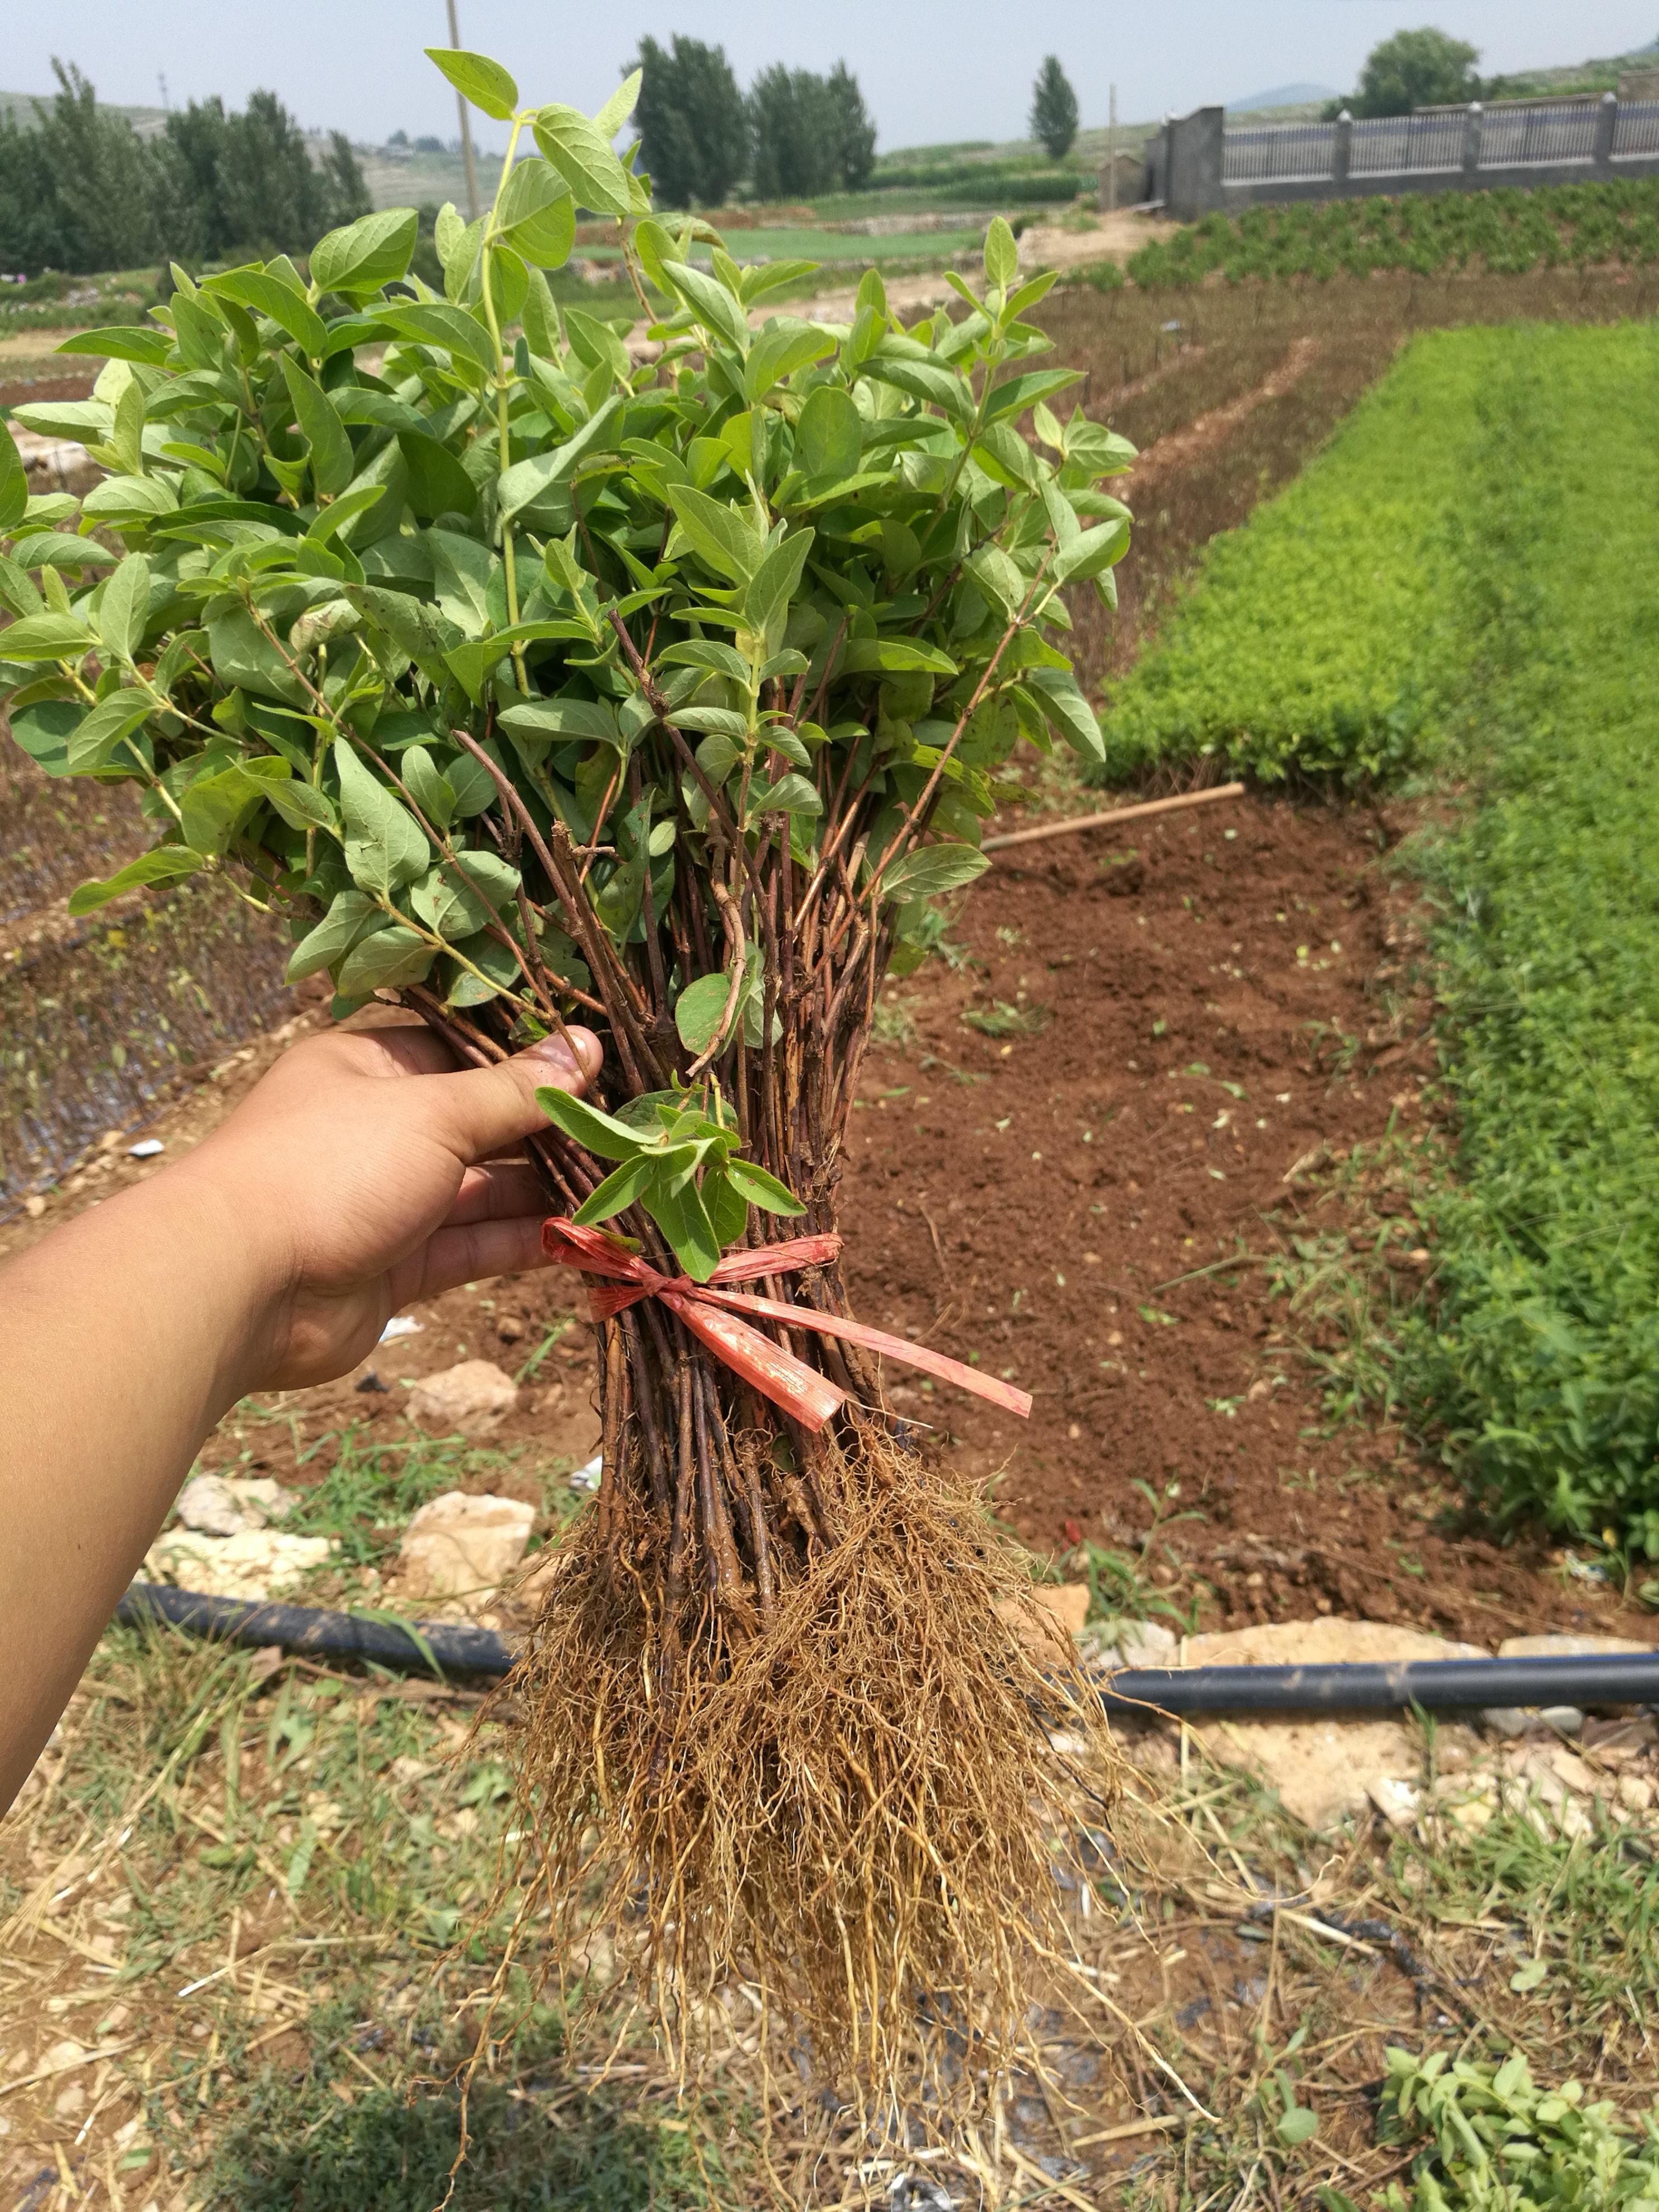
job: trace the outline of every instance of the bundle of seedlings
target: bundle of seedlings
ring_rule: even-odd
[[[0,671],[15,737],[49,774],[137,782],[156,843],[74,908],[200,872],[289,923],[295,981],[328,969],[340,1018],[380,998],[403,1004],[475,1064],[580,1021],[605,1041],[603,1075],[586,1102],[544,1092],[550,1127],[531,1146],[550,1194],[549,1253],[586,1275],[597,1326],[605,1457],[598,1498],[571,1534],[512,1692],[524,1715],[515,1881],[542,1944],[603,1908],[631,1939],[642,1988],[687,2056],[712,1994],[736,1978],[803,2027],[817,2069],[888,2078],[920,2021],[1017,2021],[1024,1965],[1057,1932],[1052,1840],[1079,1783],[1052,1744],[1091,1738],[1087,1692],[1018,1630],[1030,1573],[940,1452],[908,1442],[883,1407],[880,1356],[900,1356],[1020,1411],[1020,1393],[854,1321],[837,1266],[839,1158],[882,978],[914,969],[940,932],[936,900],[981,872],[980,833],[1018,743],[1101,757],[1100,732],[1062,650],[1066,588],[1091,580],[1109,605],[1130,517],[1101,487],[1133,449],[1057,399],[1073,381],[1025,317],[1053,279],[1022,282],[1008,227],[989,228],[983,290],[905,329],[869,272],[848,327],[767,310],[811,264],[738,265],[706,222],[653,221],[645,180],[613,151],[638,80],[592,118],[558,104],[526,112],[507,71],[479,56],[433,57],[511,138],[489,213],[436,221],[441,292],[411,273],[416,213],[381,210],[320,240],[304,274],[285,258],[191,280],[144,326],[87,332],[64,350],[107,356],[90,401],[20,408],[28,428],[84,441],[106,475],[84,499],[30,497],[10,441],[0,439]],[[613,216],[647,343],[551,295],[580,206]]]

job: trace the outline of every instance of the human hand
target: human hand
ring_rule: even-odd
[[[210,1188],[251,1237],[258,1280],[242,1389],[295,1389],[338,1376],[366,1356],[398,1309],[465,1282],[545,1265],[538,1233],[550,1204],[528,1164],[501,1157],[546,1122],[533,1094],[547,1084],[580,1094],[599,1067],[603,1047],[587,1030],[568,1030],[580,1066],[562,1038],[550,1038],[495,1066],[458,1072],[441,1042],[422,1024],[329,1033],[297,1047],[281,1058],[217,1132],[171,1172],[175,1182]]]

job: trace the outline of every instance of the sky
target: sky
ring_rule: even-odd
[[[1023,133],[1031,82],[1046,52],[1056,51],[1078,91],[1085,127],[1104,123],[1113,80],[1123,119],[1145,119],[1297,82],[1348,89],[1376,40],[1426,20],[1480,48],[1486,74],[1629,51],[1659,33],[1659,0],[1583,0],[1569,10],[1554,0],[1159,0],[1132,9],[1119,0],[1052,0],[1029,17],[994,0],[842,0],[835,7],[779,7],[775,0],[706,0],[559,7],[530,0],[458,0],[463,44],[492,54],[515,73],[526,103],[562,100],[593,112],[611,93],[640,35],[683,33],[723,45],[742,83],[774,60],[824,70],[843,58],[859,77],[884,149],[974,137],[1000,141]],[[285,0],[270,10],[210,0],[81,0],[64,14],[13,0],[0,67],[0,89],[46,91],[53,55],[78,64],[112,103],[159,105],[161,73],[173,105],[217,93],[236,107],[253,88],[272,88],[307,128],[342,128],[358,142],[380,143],[395,129],[450,137],[457,128],[453,97],[420,49],[447,40],[442,0]],[[500,143],[500,128],[477,118],[482,144]]]

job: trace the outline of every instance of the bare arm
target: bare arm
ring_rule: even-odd
[[[539,1223],[548,1209],[527,1165],[497,1158],[544,1121],[532,1094],[544,1083],[580,1091],[599,1063],[600,1046],[586,1030],[572,1031],[582,1066],[555,1040],[493,1069],[453,1073],[440,1043],[418,1025],[316,1038],[284,1056],[219,1131],[175,1167],[88,1212],[0,1271],[0,1811],[11,1802],[205,1438],[222,1414],[250,1390],[303,1387],[343,1373],[367,1354],[398,1308],[461,1283],[540,1265]]]

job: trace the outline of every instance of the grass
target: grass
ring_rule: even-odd
[[[1659,261],[1659,179],[1613,181],[1297,204],[1251,209],[1232,216],[1218,212],[1139,250],[1127,263],[1133,283],[1152,291],[1189,288],[1214,275],[1235,285],[1249,280],[1326,282],[1401,270],[1423,276],[1475,268],[1497,275],[1523,276],[1538,268],[1613,264],[1643,268]]]

